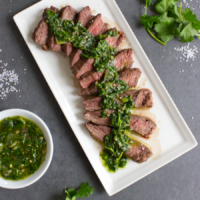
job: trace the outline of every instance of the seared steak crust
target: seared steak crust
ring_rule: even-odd
[[[60,18],[63,20],[75,20],[75,19],[77,13],[77,9],[76,11],[73,7],[69,6],[65,6],[67,7],[63,7],[60,11]]]
[[[142,143],[135,139],[133,139],[133,144],[129,146],[129,151],[126,153],[124,153],[134,161],[138,163],[141,163],[147,161],[153,154],[150,148]],[[104,142],[104,137],[109,134],[111,134],[111,128],[104,126],[100,126],[89,123],[88,124],[87,122],[86,127],[89,131],[92,137],[98,140],[99,141]]]

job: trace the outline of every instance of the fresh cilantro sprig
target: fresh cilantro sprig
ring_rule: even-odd
[[[88,186],[90,185],[86,182],[84,183],[82,183],[77,191],[75,188],[73,188],[65,189],[65,191],[66,195],[67,195],[65,200],[75,200],[77,198],[88,197],[93,194],[93,188]]]
[[[158,14],[159,12],[159,15],[153,16],[148,16],[147,13],[147,7],[153,4],[152,0],[144,0],[146,1],[145,12],[140,18],[141,18],[141,22],[149,33],[155,40],[164,45],[169,41],[173,39],[175,36],[179,37],[181,42],[190,42],[194,40],[192,39],[196,36],[200,38],[200,22],[197,18],[195,14],[194,15],[190,8],[183,9],[182,6],[182,2],[178,8],[177,3],[177,2],[181,0],[159,0],[155,5],[155,9]],[[157,36],[154,35],[151,30],[154,30],[157,34]]]

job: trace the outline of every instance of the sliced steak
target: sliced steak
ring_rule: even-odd
[[[100,34],[102,28],[104,24],[102,20],[102,16],[103,15],[99,14],[96,16],[91,20],[90,21],[87,26],[88,31],[93,35],[95,36],[99,35],[99,32]]]
[[[134,161],[138,163],[141,163],[147,161],[153,154],[151,149],[146,145],[142,144],[139,140],[133,139],[132,138],[133,144],[129,146],[129,151],[124,154],[126,155],[132,159]],[[92,123],[88,123],[87,122],[86,127],[89,131],[92,137],[98,140],[99,141],[104,142],[104,137],[109,134],[111,134],[111,128],[105,126],[101,126],[90,124]]]
[[[60,12],[58,11],[60,10],[55,7],[51,6],[50,8],[46,8],[43,13],[43,17],[45,20],[46,16],[46,11],[51,10],[56,13]]]
[[[61,52],[61,45],[57,44],[54,36],[50,34],[49,34],[48,39],[47,43],[48,41],[48,46],[50,50],[57,52]]]
[[[124,68],[129,68],[131,67],[133,63],[133,59],[132,55],[133,51],[132,49],[125,49],[117,53],[117,54],[114,61],[114,64],[118,71],[122,70]],[[103,76],[103,72],[90,71],[84,74],[84,75],[80,77],[79,83],[80,85],[83,89],[89,87],[90,84],[94,82],[99,80]]]
[[[100,97],[96,97],[94,98],[89,98],[84,100],[83,103],[86,110],[89,111],[101,110],[102,109],[100,103],[101,105],[101,102],[102,98]]]
[[[104,72],[88,71],[88,72],[81,76],[79,82],[79,83],[81,87],[82,88],[86,88],[92,83],[101,79],[103,75]]]
[[[128,84],[129,88],[132,87],[136,87],[138,83],[138,81],[140,77],[142,72],[141,73],[140,69],[136,68],[125,68],[124,70],[119,73],[120,79],[124,81]],[[98,91],[98,89],[96,88],[94,83],[92,84],[87,88],[81,90],[78,94],[81,96],[85,97],[93,95],[96,95]]]
[[[121,44],[122,44],[125,39],[125,34],[123,32],[119,31],[118,30],[118,35],[114,37],[112,37],[110,36],[105,39],[110,45],[111,46],[117,48],[119,48]],[[111,28],[113,29],[107,30],[110,31],[116,31],[116,28]]]
[[[88,123],[85,125],[86,127],[89,131],[92,137],[98,140],[99,141],[104,142],[104,138],[106,135],[111,133],[111,128],[104,126],[100,126],[94,125],[90,123]]]
[[[138,90],[132,89],[134,90],[127,90],[124,94],[120,95],[120,97],[124,97],[132,95],[132,99],[134,102],[135,108],[140,108],[153,107],[153,103],[152,92],[148,89],[142,89]],[[101,106],[101,97],[92,97],[85,99],[83,102],[85,109],[89,111],[94,111],[102,109]],[[119,99],[114,99],[119,103],[120,105],[120,101]],[[91,103],[92,101],[92,105]]]
[[[124,68],[128,68],[132,67],[133,61],[134,63],[133,58],[133,50],[131,49],[125,49],[121,51],[117,53],[117,54],[115,58],[114,64],[115,66],[118,70],[119,71],[123,69]]]
[[[78,94],[79,95],[85,97],[92,96],[97,94],[98,90],[95,85],[95,83],[92,83],[89,87],[81,90]]]
[[[93,67],[94,59],[89,58],[91,59],[89,59],[81,58],[74,66],[72,70],[76,78],[78,79],[84,74],[89,71],[91,71]]]
[[[60,11],[60,16],[62,20],[75,20],[76,14],[77,16],[77,11],[75,9],[70,6],[67,6],[63,8]],[[69,56],[72,51],[73,47],[72,43],[68,42],[65,44],[63,44],[61,45],[62,49],[67,56]]]
[[[132,130],[144,137],[147,138],[149,138],[152,134],[154,130],[155,130],[157,126],[156,126],[155,122],[154,122],[149,118],[136,115],[131,115],[130,130]]]
[[[33,33],[32,38],[34,41],[35,42],[41,45],[46,45],[48,36],[48,26],[45,21],[44,19],[40,21],[38,25],[35,29]]]
[[[125,68],[124,70],[119,73],[120,79],[124,81],[128,84],[129,88],[132,87],[136,87],[138,83],[140,76],[141,78],[141,73],[142,73],[140,69],[138,68]]]
[[[79,61],[82,53],[82,50],[78,49],[74,47],[73,47],[72,51],[69,57],[70,61],[70,68],[72,69],[74,65],[78,62],[78,59]]]
[[[75,20],[75,19],[77,13],[77,9],[76,11],[73,7],[69,6],[65,6],[67,7],[63,7],[60,11],[60,18],[63,20]]]
[[[135,90],[128,90],[124,93],[120,95],[120,97],[124,97],[132,95],[132,98],[134,102],[135,106],[135,107],[140,108],[149,107],[149,108],[153,107],[153,100],[152,93],[149,89],[143,88],[145,89]]]
[[[103,23],[103,25],[102,25],[100,30],[99,33],[99,34],[103,34],[107,32],[109,28],[109,24],[107,23]]]
[[[136,115],[130,115],[131,117],[130,126],[130,130],[132,130],[134,131],[143,137],[148,138],[152,135],[153,132],[156,128],[156,124],[149,118]],[[101,111],[97,111],[93,112],[86,112],[85,115],[84,115],[87,120],[92,122],[93,123],[100,125],[106,126],[110,126],[110,117],[105,117],[101,118]],[[108,110],[105,112],[110,115],[113,111]]]
[[[89,6],[87,6],[83,8],[79,13],[76,19],[76,22],[80,21],[82,25],[83,26],[85,27],[92,18],[93,17],[92,15],[92,11]]]

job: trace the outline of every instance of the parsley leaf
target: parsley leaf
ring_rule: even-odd
[[[84,183],[82,183],[79,188],[78,191],[74,188],[65,189],[65,191],[66,195],[67,195],[65,200],[75,200],[76,198],[77,196],[77,198],[88,197],[93,194],[93,188],[88,186],[90,185],[86,182]]]
[[[154,22],[156,22],[156,21],[158,17],[159,16],[152,17],[154,16],[143,15],[139,18],[141,19],[141,24],[143,24],[146,29],[154,27],[153,26]]]
[[[158,33],[158,37],[164,42],[166,43],[174,38],[175,33],[177,24],[173,18],[169,17],[164,20],[166,21],[161,22],[156,24],[154,30]]]
[[[155,6],[155,8],[158,13],[162,13],[167,12],[175,5],[176,5],[176,1],[181,1],[179,0],[160,0]]]

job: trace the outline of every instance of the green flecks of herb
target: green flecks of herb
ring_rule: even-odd
[[[93,188],[89,186],[90,185],[86,182],[84,183],[82,183],[77,191],[75,188],[73,188],[65,189],[65,191],[66,195],[67,195],[65,200],[75,200],[77,198],[88,197],[93,194]]]

